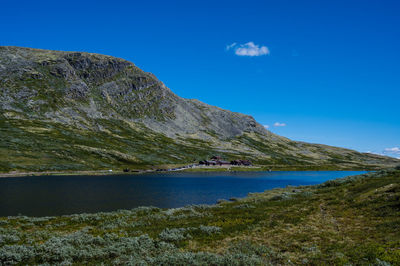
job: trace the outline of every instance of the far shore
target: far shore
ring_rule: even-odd
[[[174,165],[170,166],[166,165],[160,166],[151,166],[151,168],[145,169],[129,169],[129,171],[125,171],[121,169],[83,170],[45,171],[41,171],[37,172],[33,171],[25,172],[14,171],[6,173],[0,173],[0,178],[18,177],[37,176],[42,176],[49,175],[47,176],[66,175],[85,175],[89,176],[108,175],[133,175],[151,173],[183,172],[230,172],[263,171],[353,171],[364,171],[377,170],[387,168],[383,166],[359,167],[346,167],[335,165],[323,165],[319,166],[311,165],[264,165],[242,166],[227,165],[217,166],[202,166],[193,164],[191,165]]]

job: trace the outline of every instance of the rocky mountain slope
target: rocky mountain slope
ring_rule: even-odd
[[[296,166],[309,165],[318,167],[351,168],[379,167],[398,164],[400,161],[392,158],[358,152],[342,148],[292,141],[274,134],[267,130],[250,116],[225,110],[194,100],[182,98],[176,95],[152,74],[143,71],[129,61],[109,56],[79,52],[65,52],[13,47],[0,47],[0,158],[0,172],[16,170],[34,171],[51,170],[75,170],[135,167],[173,163],[187,163],[203,159],[215,154],[221,155],[227,159],[247,158],[259,164]]]

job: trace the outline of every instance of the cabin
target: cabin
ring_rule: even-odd
[[[221,165],[228,165],[232,164],[228,161],[224,161],[221,156],[213,156],[209,159],[211,160],[204,160],[199,162],[200,165],[204,165],[208,166],[212,165],[216,166],[215,165],[223,166]]]
[[[231,160],[231,165],[241,165],[241,160],[237,159],[232,161]]]
[[[205,160],[199,161],[199,165],[204,165],[208,166],[213,165],[220,165],[218,166],[227,165],[239,165],[250,166],[252,165],[251,161],[243,159],[238,159],[228,162],[230,161],[225,161],[221,159],[221,156],[212,156],[210,160]]]
[[[250,166],[253,164],[248,160],[241,160],[243,165],[246,166]]]
[[[208,160],[202,160],[204,161],[200,161],[199,164],[202,165],[207,165],[205,166],[213,165],[217,165],[217,162],[216,161]]]
[[[247,160],[237,159],[230,162],[232,163],[230,164],[235,165],[239,165],[250,166],[252,165],[251,161]]]

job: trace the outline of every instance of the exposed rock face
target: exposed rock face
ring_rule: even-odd
[[[152,74],[144,72],[128,61],[107,56],[85,53],[49,51],[25,48],[7,47],[2,47],[0,51],[0,61],[4,69],[0,72],[0,76],[3,81],[0,85],[5,88],[1,93],[3,109],[7,110],[14,103],[24,103],[27,114],[40,118],[44,113],[48,117],[60,117],[65,116],[63,120],[72,123],[75,119],[82,120],[68,112],[58,113],[66,107],[74,108],[77,114],[82,112],[91,117],[88,105],[92,111],[98,110],[102,118],[114,118],[139,120],[155,131],[166,134],[172,138],[177,134],[198,134],[200,138],[207,138],[208,134],[202,132],[210,130],[223,137],[230,138],[241,135],[246,131],[255,131],[262,134],[269,133],[251,117],[210,106],[195,100],[189,100],[181,98],[172,93],[164,84],[155,78]],[[46,113],[33,111],[46,109]],[[40,101],[38,96],[43,96],[44,101]],[[52,96],[58,99],[45,99]],[[32,107],[26,105],[29,100]],[[91,124],[96,121],[86,121]],[[37,106],[47,106],[41,108]]]
[[[233,159],[245,156],[261,163],[270,164],[338,164],[358,166],[376,164],[396,164],[395,159],[364,154],[349,150],[320,145],[314,145],[292,141],[269,132],[250,116],[232,112],[208,105],[196,100],[184,99],[176,95],[152,74],[142,71],[132,63],[125,60],[103,55],[78,52],[65,52],[13,47],[0,47],[0,120],[2,128],[1,134],[0,155],[7,154],[12,150],[17,151],[0,164],[0,169],[8,170],[22,168],[29,169],[38,164],[44,169],[53,169],[55,164],[65,169],[99,168],[117,165],[188,162],[217,152]],[[46,147],[37,148],[44,141],[48,141]]]

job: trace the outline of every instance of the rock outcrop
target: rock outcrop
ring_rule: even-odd
[[[152,74],[143,71],[128,61],[114,57],[90,53],[53,51],[14,47],[0,47],[0,155],[6,159],[0,162],[0,170],[5,171],[16,169],[94,169],[124,165],[143,165],[167,163],[188,162],[200,159],[211,154],[220,154],[230,159],[245,157],[262,164],[310,165],[340,165],[345,168],[397,164],[397,160],[391,158],[368,154],[363,154],[350,150],[321,145],[316,145],[292,141],[274,134],[267,130],[250,116],[221,109],[195,100],[185,99],[176,95]]]

